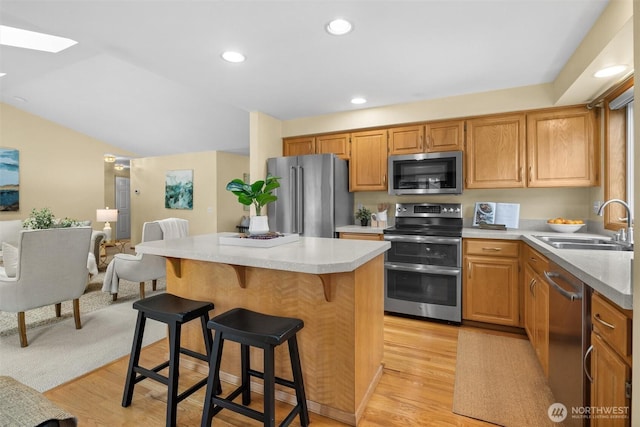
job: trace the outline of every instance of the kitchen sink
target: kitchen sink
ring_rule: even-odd
[[[545,236],[532,236],[558,249],[598,250],[619,251],[633,251],[633,246],[614,241],[610,239],[593,237],[567,237]]]

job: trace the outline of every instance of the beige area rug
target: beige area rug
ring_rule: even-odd
[[[548,416],[548,408],[555,401],[533,349],[527,340],[464,330],[459,331],[453,409],[453,413],[508,427],[532,427],[557,426],[561,425],[550,420]]]
[[[101,291],[104,277],[104,271],[100,271],[99,274],[91,278],[84,295],[80,299],[81,321],[84,314],[108,307],[121,304],[129,303],[139,298],[139,283],[121,280],[119,288],[118,299],[114,302],[110,294]],[[36,309],[25,311],[25,319],[27,327],[27,336],[29,339],[29,330],[43,325],[56,323],[73,317],[72,301],[66,301],[62,303],[61,315],[60,319],[55,317],[55,310],[53,305],[43,307]],[[18,333],[17,324],[17,313],[0,312],[0,337],[14,335]],[[157,282],[157,291],[166,290],[166,282],[162,279]],[[146,283],[146,296],[151,295],[151,282]]]
[[[82,329],[76,331],[71,308],[67,307],[66,317],[61,320],[55,318],[53,307],[44,307],[50,317],[38,326],[33,326],[27,329],[28,347],[21,348],[17,334],[0,336],[0,375],[10,376],[28,386],[42,392],[94,370],[130,353],[136,321],[137,311],[132,308],[133,301],[138,300],[138,284],[132,284],[128,297],[119,298],[115,303],[110,302],[111,296],[98,288],[90,291],[80,298]],[[147,320],[143,344],[147,345],[166,337],[166,325],[152,320]],[[96,300],[101,300],[101,304],[84,304],[82,300],[90,294],[95,294]],[[148,284],[147,297],[162,291],[151,292],[151,284]],[[17,322],[14,313],[10,313],[13,324]],[[124,290],[122,281],[120,290]],[[90,307],[94,310],[86,312]]]

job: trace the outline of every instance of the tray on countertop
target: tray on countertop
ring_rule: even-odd
[[[299,234],[295,233],[283,234],[279,236],[267,239],[246,237],[246,235],[242,233],[236,233],[235,235],[231,234],[231,235],[219,237],[219,244],[224,245],[228,245],[250,247],[268,248],[282,245],[287,243],[291,243],[299,240]]]

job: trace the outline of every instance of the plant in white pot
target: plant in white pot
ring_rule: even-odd
[[[256,181],[251,184],[246,183],[240,179],[235,179],[227,184],[226,189],[238,197],[238,201],[242,204],[248,206],[253,205],[257,215],[250,217],[249,234],[265,234],[269,232],[268,219],[267,215],[262,215],[262,208],[268,204],[277,200],[277,196],[273,195],[272,191],[281,186],[278,181],[281,177],[276,177],[268,174],[265,179]]]

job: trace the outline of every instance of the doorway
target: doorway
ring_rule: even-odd
[[[130,239],[131,232],[130,211],[130,178],[127,177],[115,176],[115,206],[118,211],[118,217],[116,229],[116,234],[115,238],[118,240],[126,239]]]

